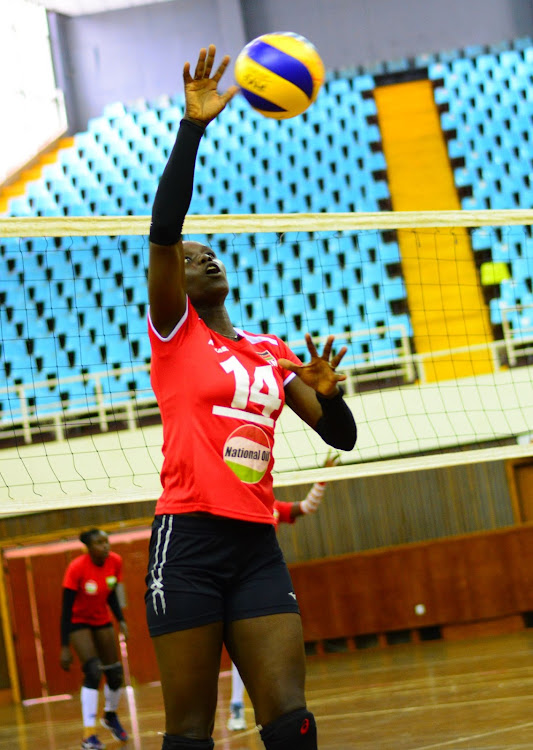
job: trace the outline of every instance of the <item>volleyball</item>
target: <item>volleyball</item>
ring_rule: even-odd
[[[235,78],[245,98],[254,109],[266,117],[277,119],[288,119],[303,113],[316,99],[324,80],[324,65],[314,45],[302,36],[291,32],[276,32],[260,36],[248,43],[237,57],[235,64]]]

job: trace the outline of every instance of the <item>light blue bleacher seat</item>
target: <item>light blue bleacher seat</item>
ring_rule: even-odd
[[[31,199],[30,198],[30,203],[36,216],[61,216],[65,213],[55,200],[50,194],[42,194]]]
[[[18,217],[30,217],[36,215],[26,196],[17,196],[19,197],[12,198],[8,200],[8,212],[11,216]]]
[[[32,391],[26,391],[26,395],[31,398],[32,398],[34,403],[33,412],[37,417],[45,418],[51,413],[57,412],[61,407],[61,396],[58,386],[53,386],[55,387],[36,388]]]
[[[103,111],[103,116],[111,122],[118,118],[122,117],[126,114],[126,110],[124,104],[120,102],[113,102],[115,103],[110,103],[104,106]]]
[[[148,398],[155,399],[151,385],[149,373],[141,370],[134,373],[132,377],[136,385],[136,397],[139,399]]]
[[[482,54],[476,57],[475,61],[475,65],[478,70],[485,72],[491,71],[492,72],[497,65],[497,61],[496,56],[488,53],[486,54]]]
[[[113,365],[117,364],[125,367],[133,362],[133,357],[129,340],[123,338],[118,334],[110,333],[108,332],[105,339],[105,343],[107,351],[107,362],[109,365]]]
[[[407,295],[405,286],[402,278],[398,277],[393,278],[385,278],[382,283],[382,289],[385,298],[388,302],[406,299]]]
[[[455,58],[450,64],[451,71],[455,74],[461,76],[464,80],[468,80],[470,75],[474,72],[475,64],[473,60],[468,58]]]
[[[426,68],[436,63],[436,54],[428,53],[423,53],[421,54],[417,54],[414,59],[414,68]]]

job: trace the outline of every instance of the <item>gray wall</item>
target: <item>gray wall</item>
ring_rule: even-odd
[[[100,115],[105,104],[117,101],[130,102],[138,98],[153,99],[162,94],[182,91],[181,71],[184,59],[195,60],[198,48],[212,42],[234,58],[247,41],[267,31],[284,30],[301,33],[315,43],[328,70],[378,62],[475,44],[489,44],[533,34],[533,3],[529,0],[289,0],[175,0],[171,2],[77,17],[58,17],[54,22],[53,44],[60,83],[66,94],[71,131],[84,129],[89,117]]]
[[[185,60],[195,61],[200,47],[214,43],[223,52],[235,56],[246,42],[238,0],[176,0],[168,3],[134,7],[130,9],[75,17],[52,17],[49,24],[54,30],[53,47],[56,71],[61,71],[60,86],[66,93],[70,132],[84,130],[90,117],[100,115],[105,105],[116,101],[131,102],[139,98],[154,99],[163,94],[171,94],[182,90],[182,69]],[[228,85],[233,81],[227,76]]]
[[[362,64],[366,65],[379,62],[476,44],[489,44],[533,34],[533,3],[529,0],[289,0],[241,0],[247,36],[251,39],[267,31],[281,30],[297,32],[307,37],[318,47],[327,69],[337,69]]]

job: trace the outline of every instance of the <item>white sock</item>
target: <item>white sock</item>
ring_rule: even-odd
[[[98,690],[82,686],[81,691],[81,701],[83,722],[84,728],[94,728],[96,725],[96,720],[98,708],[98,702],[99,694]]]
[[[231,704],[244,704],[244,684],[236,666],[232,662],[232,683]]]
[[[119,704],[123,689],[122,687],[116,690],[110,689],[107,683],[104,686],[105,703],[104,712],[116,712],[117,708]]]

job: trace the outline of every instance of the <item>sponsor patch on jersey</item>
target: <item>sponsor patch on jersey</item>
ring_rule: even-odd
[[[260,356],[273,366],[277,364],[277,360],[276,359],[272,354],[272,353],[267,350],[263,350],[265,351],[257,352],[259,356]]]
[[[252,484],[260,481],[266,473],[271,457],[271,450],[268,437],[262,429],[254,425],[241,425],[228,438],[224,447],[224,460],[227,465],[241,481]]]
[[[85,583],[84,588],[86,593],[90,595],[95,595],[98,591],[98,585],[96,581],[92,580],[87,580]]]
[[[117,577],[112,575],[106,577],[106,582],[108,589],[112,589],[116,586],[117,582]]]

